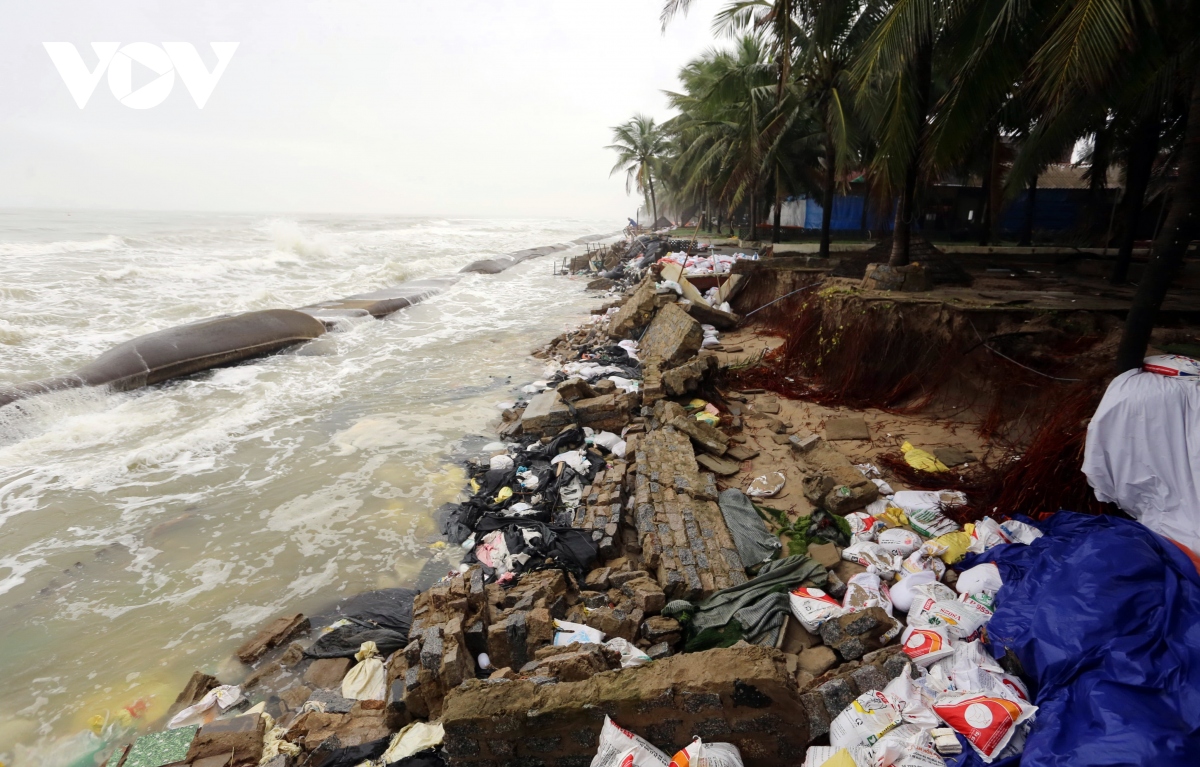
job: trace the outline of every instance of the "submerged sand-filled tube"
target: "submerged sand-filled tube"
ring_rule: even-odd
[[[408,281],[400,285],[371,292],[303,307],[297,310],[321,320],[330,319],[339,319],[356,315],[361,316],[363,312],[379,318],[416,304],[428,297],[447,288],[457,282],[460,278],[456,276],[447,276]]]
[[[528,259],[547,255],[567,249],[567,245],[550,245],[518,251],[511,254],[484,259],[475,261],[461,269],[460,273],[496,274]]]
[[[151,333],[118,345],[71,375],[31,382],[0,390],[0,407],[30,396],[61,389],[106,385],[118,390],[134,389],[219,366],[270,353],[323,335],[326,329],[321,322],[302,312],[284,309],[275,309],[219,317]]]

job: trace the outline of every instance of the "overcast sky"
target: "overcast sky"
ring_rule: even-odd
[[[611,127],[641,110],[660,119],[667,116],[662,89],[675,87],[678,68],[713,43],[709,25],[720,0],[700,0],[663,35],[658,20],[661,0],[420,0],[160,2],[40,0],[4,3],[0,22],[0,207],[99,208],[513,216],[622,216],[633,213],[639,201],[625,194],[623,177],[608,175],[616,157],[607,149]],[[149,110],[121,105],[103,76],[84,109],[78,108],[42,43],[73,42],[89,69],[98,63],[90,42],[193,42],[209,69],[217,62],[209,41],[240,43],[203,110],[198,109],[179,77],[166,101]],[[157,77],[134,63],[134,89]]]

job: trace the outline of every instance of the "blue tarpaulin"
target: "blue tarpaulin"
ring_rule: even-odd
[[[997,596],[997,610],[986,628],[997,659],[1011,651],[1021,663],[1038,711],[1020,760],[996,761],[992,767],[1069,767],[1135,765],[1162,767],[1200,765],[1200,576],[1191,560],[1174,544],[1136,522],[1118,518],[1059,512],[1038,525],[1046,535],[1029,545],[1002,545],[963,561],[963,568],[990,561],[998,565],[1005,584]],[[963,758],[947,764],[982,765],[982,761],[967,748]]]

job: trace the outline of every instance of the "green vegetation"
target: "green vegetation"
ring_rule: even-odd
[[[1140,366],[1159,307],[1200,225],[1200,0],[733,0],[718,13],[713,30],[730,44],[707,51],[681,70],[681,91],[665,94],[677,115],[659,127],[643,116],[613,130],[619,165],[646,196],[657,219],[659,201],[677,213],[696,211],[706,231],[734,230],[733,218],[747,215],[752,240],[766,211],[773,204],[772,241],[779,241],[780,203],[785,196],[806,193],[824,201],[820,253],[828,254],[834,191],[861,179],[878,210],[895,209],[891,264],[909,263],[911,224],[922,216],[922,191],[948,173],[980,176],[986,205],[978,229],[980,245],[995,240],[998,200],[1030,190],[1023,244],[1028,243],[1038,177],[1053,160],[1084,141],[1092,204],[1087,229],[1095,243],[1120,248],[1111,280],[1119,284],[1127,278],[1136,229],[1151,194],[1165,198],[1165,216],[1134,298],[1118,358],[1118,370]],[[1112,220],[1100,212],[1110,167],[1121,170],[1124,192]],[[666,0],[662,17],[664,27],[690,4],[689,0]],[[1001,146],[1013,147],[1012,161],[1000,161]]]

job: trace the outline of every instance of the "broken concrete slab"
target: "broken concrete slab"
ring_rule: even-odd
[[[700,349],[703,339],[703,330],[700,324],[677,305],[672,304],[662,308],[657,314],[639,343],[639,355],[644,359],[656,359],[660,361],[660,366],[665,369],[683,364],[695,356]]]
[[[235,653],[241,662],[250,664],[257,660],[269,650],[286,642],[302,632],[309,630],[311,624],[303,614],[297,613],[277,618],[252,638],[237,649]]]
[[[832,418],[826,421],[825,438],[830,441],[857,440],[870,440],[870,435],[868,427],[862,416],[851,416],[853,417]]]
[[[710,306],[702,298],[698,300],[693,300],[685,307],[690,315],[703,324],[711,325],[720,330],[734,330],[742,319],[739,315]],[[688,298],[685,291],[685,298]]]
[[[979,462],[977,456],[971,452],[957,447],[948,446],[935,448],[933,451],[934,456],[946,466],[949,467],[960,466],[967,463]]]
[[[751,460],[759,455],[759,451],[740,445],[735,445],[728,448],[726,452],[726,456],[734,460],[741,461]]]
[[[740,471],[740,463],[732,460],[726,460],[710,454],[701,454],[696,457],[697,463],[704,469],[712,472],[720,476],[732,476]]]
[[[728,437],[721,431],[712,425],[684,416],[676,416],[670,421],[669,425],[684,433],[705,451],[716,456],[721,456],[725,454],[728,444]]]

